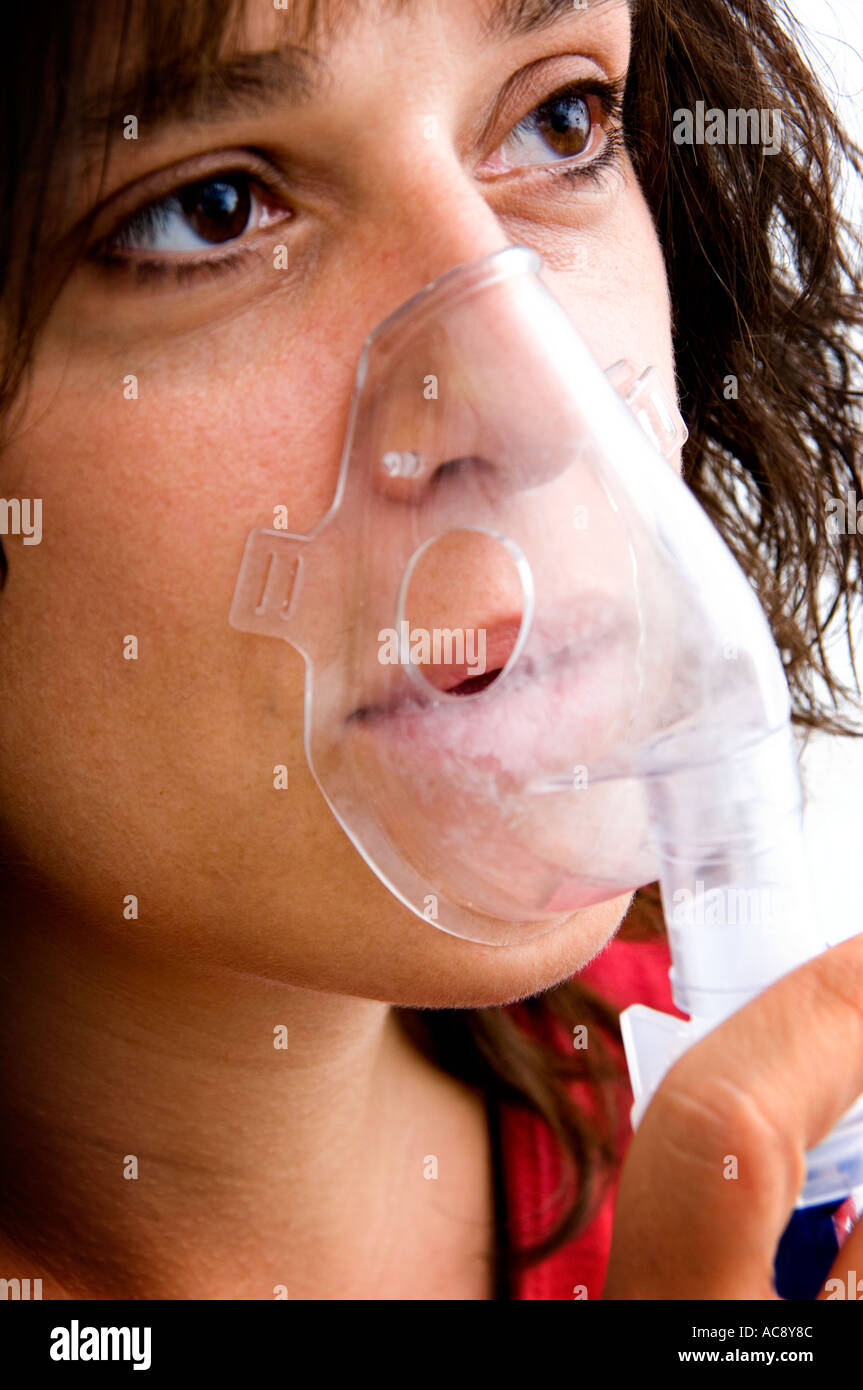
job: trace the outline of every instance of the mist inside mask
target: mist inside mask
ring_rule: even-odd
[[[639,373],[624,360],[603,371],[540,276],[541,260],[528,248],[513,246],[448,272],[415,296],[371,333],[361,352],[335,498],[324,519],[306,536],[259,528],[247,540],[230,617],[234,627],[287,640],[306,658],[305,747],[310,768],[335,817],[374,873],[402,903],[434,928],[489,946],[516,945],[556,928],[577,911],[659,879],[671,950],[673,995],[688,1023],[636,1004],[621,1016],[638,1122],[664,1073],[685,1048],[767,985],[821,949],[805,875],[788,687],[775,645],[750,583],[674,466],[686,431],[649,369]],[[863,1181],[863,1108],[859,1102],[810,1157],[801,1206],[848,1192]]]
[[[486,944],[511,944],[547,931],[570,913],[658,878],[652,780],[685,763],[708,760],[787,720],[787,693],[762,616],[742,573],[668,462],[685,435],[677,412],[622,362],[608,376],[590,355],[565,312],[540,279],[541,260],[528,248],[509,247],[434,281],[374,331],[362,350],[336,496],[324,520],[306,537],[261,529],[249,537],[231,617],[234,626],[285,638],[307,659],[306,751],[313,774],[341,825],[374,871],[405,904],[438,928]],[[628,393],[653,439],[620,397]]]

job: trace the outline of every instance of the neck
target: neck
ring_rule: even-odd
[[[493,1227],[485,1119],[482,1099],[429,1064],[408,1041],[388,1004],[294,988],[254,975],[148,954],[147,934],[134,924],[123,942],[28,908],[8,931],[3,973],[4,1046],[10,1051],[0,1084],[7,1197],[0,1213],[9,1248],[26,1253],[34,1267],[20,1272],[47,1279],[46,1296],[149,1298],[396,1298],[415,1259],[432,1285],[470,1267],[478,1290],[489,1282],[484,1260]],[[431,1154],[445,1183],[427,1179]]]

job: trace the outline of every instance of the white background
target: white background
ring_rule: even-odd
[[[790,8],[806,28],[808,45],[815,49],[820,60],[820,70],[828,90],[836,99],[848,124],[857,131],[858,140],[863,133],[863,16],[863,0],[790,0]]]

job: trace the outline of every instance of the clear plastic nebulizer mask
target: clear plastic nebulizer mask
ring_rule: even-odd
[[[624,361],[605,371],[595,362],[563,308],[540,279],[541,261],[531,249],[513,246],[444,274],[372,332],[361,352],[335,500],[309,535],[259,528],[248,539],[230,615],[235,628],[285,639],[306,660],[305,743],[309,765],[335,817],[375,874],[417,917],[446,932],[492,946],[519,943],[560,926],[572,912],[660,879],[670,940],[674,999],[689,1023],[636,1006],[623,1017],[637,1119],[671,1061],[701,1034],[788,970],[826,947],[814,929],[800,844],[800,801],[786,681],[766,620],[745,575],[673,466],[686,431],[649,370],[640,376]],[[857,1107],[811,1157],[804,1201],[824,1201],[863,1182],[863,1107]]]

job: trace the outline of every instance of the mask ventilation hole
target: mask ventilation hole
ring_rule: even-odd
[[[400,662],[413,678],[452,698],[471,698],[495,684],[511,660],[522,631],[525,609],[523,566],[508,543],[485,530],[457,528],[425,543],[413,556],[407,570],[398,630]]]

